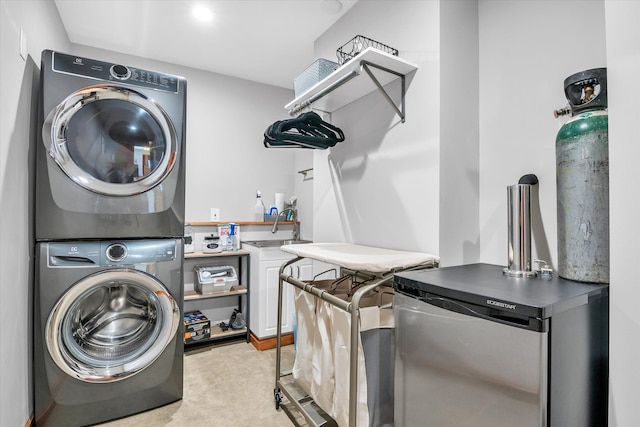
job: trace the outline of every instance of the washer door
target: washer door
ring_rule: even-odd
[[[122,380],[143,370],[155,361],[173,339],[179,327],[180,309],[165,287],[154,277],[140,271],[125,269],[117,269],[97,273],[83,279],[70,288],[57,303],[48,318],[45,331],[47,348],[55,364],[67,374],[82,381],[100,383]]]
[[[125,196],[139,194],[156,186],[168,175],[176,163],[178,144],[175,129],[165,111],[151,99],[140,93],[127,88],[103,85],[84,88],[70,95],[48,114],[42,129],[44,143],[50,155],[69,178],[84,188],[100,194],[112,196]]]

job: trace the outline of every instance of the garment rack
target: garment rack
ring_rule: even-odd
[[[276,369],[274,395],[276,409],[280,409],[283,394],[289,402],[305,419],[308,424],[314,426],[326,426],[327,424],[318,423],[317,414],[310,414],[304,407],[313,399],[309,397],[299,400],[295,397],[288,384],[282,380],[292,373],[283,374],[281,368],[283,286],[286,282],[305,292],[309,293],[349,313],[351,318],[350,332],[349,407],[349,427],[355,427],[357,418],[358,351],[359,341],[359,314],[360,302],[363,296],[380,287],[393,287],[393,274],[402,271],[438,267],[439,258],[426,254],[406,253],[413,255],[423,255],[427,257],[419,262],[390,269],[385,272],[356,269],[341,264],[338,257],[329,259],[321,256],[314,256],[312,251],[306,254],[304,249],[296,257],[283,263],[279,270],[276,351]],[[285,273],[286,267],[306,258],[310,258],[326,262],[331,261],[341,267],[341,275],[366,275],[370,283],[359,286],[353,295],[351,301],[346,301],[333,295],[328,289],[316,287],[312,282],[305,282]],[[293,251],[290,246],[307,247],[314,249],[318,244],[285,245],[281,249],[289,252]],[[296,423],[295,417],[291,413],[287,406],[282,405],[292,422]],[[343,244],[342,246],[359,248],[355,245]]]

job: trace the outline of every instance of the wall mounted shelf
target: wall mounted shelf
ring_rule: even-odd
[[[324,79],[313,86],[285,106],[290,115],[294,116],[313,104],[313,108],[323,111],[332,112],[372,92],[377,89],[381,91],[384,96],[404,122],[405,118],[404,96],[405,92],[405,75],[417,70],[417,66],[399,57],[386,53],[374,48],[368,47],[353,59],[344,64]],[[401,108],[397,107],[384,88],[384,86],[399,78],[401,79]],[[371,79],[355,78],[361,75],[363,70]],[[372,69],[383,71],[374,73]]]

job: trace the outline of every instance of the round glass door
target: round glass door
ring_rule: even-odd
[[[50,155],[69,178],[82,187],[100,194],[118,196],[134,195],[147,191],[160,183],[174,167],[177,154],[177,141],[175,129],[164,110],[151,99],[142,94],[129,89],[110,86],[91,86],[73,93],[48,114],[43,127],[43,139]]]
[[[136,270],[118,269],[94,274],[85,278],[70,288],[58,302],[50,314],[46,326],[46,344],[50,354],[57,366],[70,376],[88,382],[108,382],[121,380],[138,373],[156,360],[175,336],[179,325],[180,309],[165,287],[152,276]]]

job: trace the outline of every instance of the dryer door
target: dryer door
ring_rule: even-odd
[[[180,308],[168,291],[156,278],[141,271],[125,269],[118,269],[96,273],[83,279],[70,288],[57,303],[48,318],[45,335],[47,348],[55,364],[67,374],[82,381],[101,383],[121,380],[140,372],[155,361],[173,339],[179,327],[180,317]]]
[[[73,93],[49,113],[43,125],[43,141],[50,155],[69,178],[82,187],[100,194],[112,196],[125,196],[139,194],[159,185],[173,168],[177,159],[178,143],[174,127],[165,111],[153,100],[140,93],[130,89],[107,85],[88,87]]]

